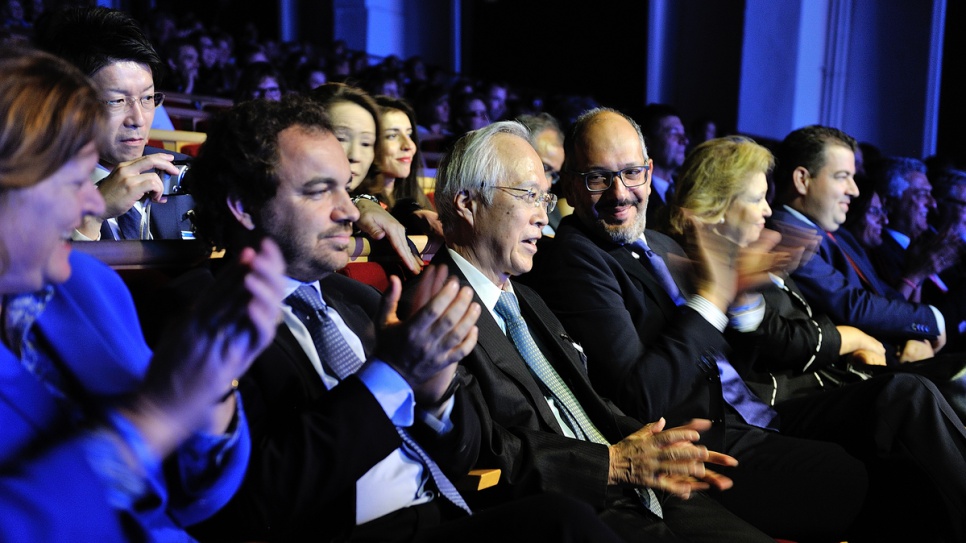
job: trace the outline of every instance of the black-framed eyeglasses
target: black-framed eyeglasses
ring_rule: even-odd
[[[615,171],[600,170],[589,172],[572,172],[573,174],[583,178],[585,186],[589,192],[603,192],[611,188],[615,177],[620,178],[625,187],[630,188],[638,187],[647,183],[648,179],[647,173],[649,169],[648,165],[634,166]]]
[[[545,163],[544,162],[543,167],[545,176],[551,184],[555,184],[559,180],[560,176],[560,172],[553,169],[553,167]]]
[[[105,100],[101,100],[107,107],[110,112],[114,112],[127,111],[134,103],[139,103],[143,110],[152,110],[162,104],[165,97],[164,93],[158,92],[138,98],[130,97],[125,97]]]
[[[557,196],[548,192],[541,192],[531,188],[521,188],[498,185],[482,185],[481,189],[489,188],[510,191],[523,194],[511,194],[516,198],[521,199],[534,207],[538,207],[544,205],[548,214],[552,212],[555,208],[558,200]]]

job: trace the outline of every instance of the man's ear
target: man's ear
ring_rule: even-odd
[[[479,202],[472,196],[468,190],[460,190],[454,198],[454,203],[456,214],[464,220],[471,228],[475,223],[475,215],[478,208]]]
[[[800,196],[806,197],[811,178],[809,171],[803,166],[798,166],[792,173],[793,185],[795,189],[795,193]]]
[[[251,216],[247,211],[245,211],[242,202],[237,197],[231,196],[226,197],[226,204],[238,222],[245,228],[249,230],[254,230],[255,226]]]

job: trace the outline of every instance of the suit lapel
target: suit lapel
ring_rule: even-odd
[[[312,362],[287,325],[283,322],[278,327],[273,345],[281,354],[268,357],[263,356],[266,360],[271,360],[273,365],[280,362],[279,357],[286,358],[306,385],[314,390],[323,391],[327,390],[324,382]]]
[[[647,292],[652,300],[656,301],[661,310],[664,314],[664,318],[669,321],[674,315],[677,307],[664,288],[643,265],[639,260],[644,257],[632,249],[624,247],[613,247],[608,252],[620,263],[622,268],[633,278],[639,282]],[[681,293],[686,292],[683,288]]]
[[[479,337],[476,348],[482,352],[483,358],[503,373],[521,389],[528,398],[529,403],[535,407],[544,424],[552,428],[559,434],[563,433],[553,414],[543,393],[527,366],[512,342],[502,330],[477,294],[474,291],[474,301],[479,304],[483,310],[477,322]],[[446,264],[451,274],[457,276],[463,286],[471,286],[460,269],[452,260],[445,248],[439,251],[433,261],[434,264]]]

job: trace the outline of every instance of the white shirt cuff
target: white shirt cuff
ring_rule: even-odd
[[[699,295],[694,295],[688,300],[687,305],[696,311],[720,332],[724,332],[728,324],[728,317],[716,306],[706,299]]]

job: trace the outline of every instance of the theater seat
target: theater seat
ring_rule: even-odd
[[[381,292],[385,291],[389,285],[389,279],[385,270],[382,265],[376,262],[350,262],[347,266],[337,271],[346,276],[372,286]]]

